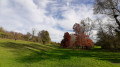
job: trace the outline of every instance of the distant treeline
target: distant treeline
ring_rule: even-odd
[[[32,33],[27,32],[27,34],[17,33],[19,32],[8,31],[4,30],[1,26],[0,28],[0,38],[12,39],[17,40],[23,40],[27,41],[38,42],[43,44],[47,44],[51,43],[51,38],[50,40],[49,32],[45,30],[43,30],[37,33],[37,35],[35,35],[36,33],[35,34],[35,29],[32,30]],[[54,43],[53,41],[52,43]]]

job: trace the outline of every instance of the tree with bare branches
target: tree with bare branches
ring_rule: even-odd
[[[120,0],[95,0],[94,7],[94,13],[97,14],[103,14],[108,16],[114,19],[118,27],[115,29],[115,31],[120,33],[120,23],[119,19],[120,13]]]

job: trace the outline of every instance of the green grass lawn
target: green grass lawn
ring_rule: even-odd
[[[17,41],[5,39],[0,39],[0,67],[120,67],[120,52],[112,52],[103,50],[98,47],[96,47],[90,50],[78,50],[64,49],[58,47],[60,46],[54,45],[44,45],[37,43],[30,42],[18,40]]]

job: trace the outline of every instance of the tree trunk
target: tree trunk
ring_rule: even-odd
[[[120,29],[120,23],[117,18],[118,17],[114,16],[115,20],[118,25],[118,29]]]

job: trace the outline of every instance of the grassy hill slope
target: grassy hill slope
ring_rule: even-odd
[[[37,43],[24,41],[18,40],[17,41],[5,39],[0,39],[0,67],[120,67],[120,52],[111,52],[103,50],[102,50],[99,48],[95,48],[91,50],[79,50],[63,49],[59,48],[59,46],[53,45],[52,44],[48,45],[44,45]]]

